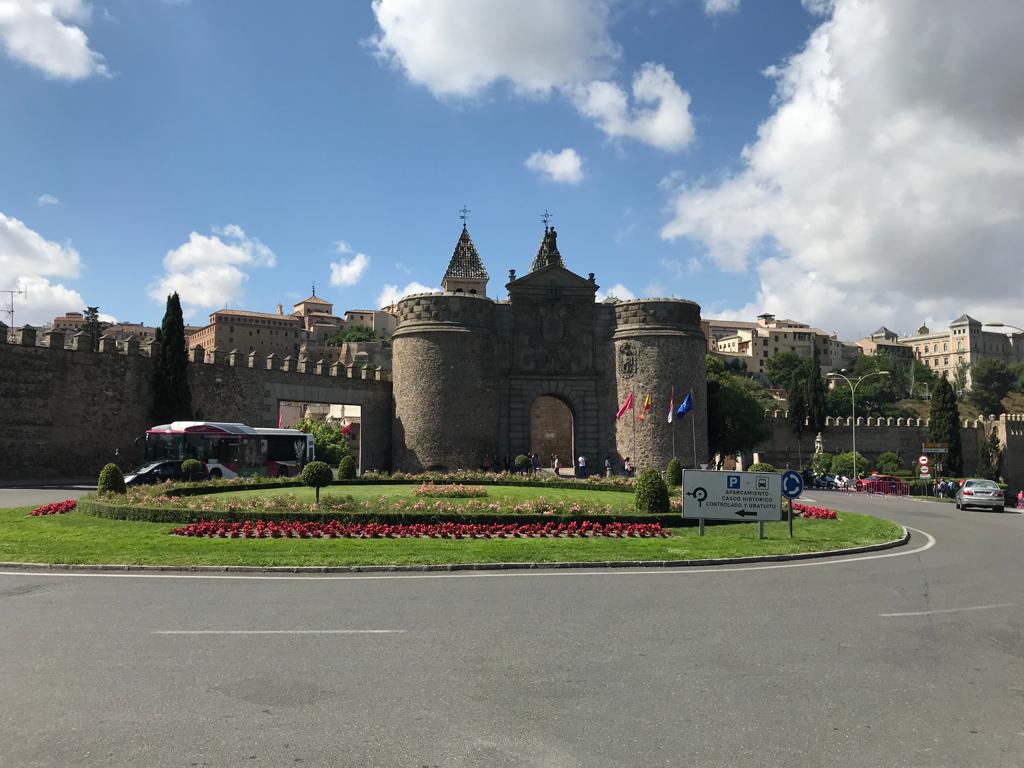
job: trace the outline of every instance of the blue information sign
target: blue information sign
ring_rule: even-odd
[[[800,496],[804,487],[804,482],[801,474],[793,470],[788,470],[782,475],[781,484],[782,495],[789,499],[794,499]]]

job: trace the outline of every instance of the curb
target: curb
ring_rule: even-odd
[[[818,559],[868,553],[905,546],[911,539],[911,533],[902,525],[903,534],[900,538],[876,544],[827,551],[745,557],[679,560],[629,560],[615,561],[512,563],[477,563],[340,566],[313,566],[299,567],[277,566],[167,566],[105,564],[93,565],[0,562],[0,568],[33,572],[57,571],[159,573],[320,574],[485,571],[573,569],[644,568],[667,568],[700,567]]]

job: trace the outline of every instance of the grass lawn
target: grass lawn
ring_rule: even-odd
[[[756,539],[756,523],[707,527],[705,537],[699,539],[696,528],[675,529],[669,539],[599,539],[457,540],[413,539],[385,540],[202,539],[171,536],[172,524],[106,520],[77,513],[40,517],[29,517],[30,507],[0,510],[0,561],[19,562],[97,564],[304,566],[494,562],[526,562],[688,559],[761,555],[828,550],[887,541],[900,536],[898,525],[869,516],[841,512],[839,521],[795,520],[795,539],[787,539],[785,523],[768,523],[766,541]]]
[[[633,491],[627,492],[584,489],[517,486],[482,486],[488,491],[486,496],[467,498],[441,499],[454,504],[462,504],[472,501],[487,503],[497,502],[508,505],[541,498],[554,502],[561,501],[613,506],[614,511],[624,513],[633,512]],[[357,500],[389,497],[418,500],[433,504],[437,497],[415,495],[412,490],[418,486],[407,484],[389,485],[367,485],[331,486],[321,489],[321,499],[351,496]],[[306,487],[268,490],[264,489],[213,494],[216,499],[243,498],[259,496],[295,495],[301,502],[312,503],[315,497],[314,489]],[[679,491],[675,488],[673,498],[678,496]]]

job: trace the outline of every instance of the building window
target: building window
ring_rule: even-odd
[[[943,345],[943,350],[944,352],[948,351],[949,347],[948,342],[944,342]]]

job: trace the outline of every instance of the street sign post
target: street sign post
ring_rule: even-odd
[[[792,500],[800,496],[804,488],[804,483],[803,476],[799,473],[793,470],[788,470],[781,476],[781,493],[787,500],[787,510],[788,532],[789,538],[793,538],[793,517]]]
[[[775,473],[762,473],[715,471],[685,469],[683,473],[683,518],[698,519],[703,530],[703,520],[759,521],[781,521],[782,476]],[[763,538],[763,525],[759,533]]]

